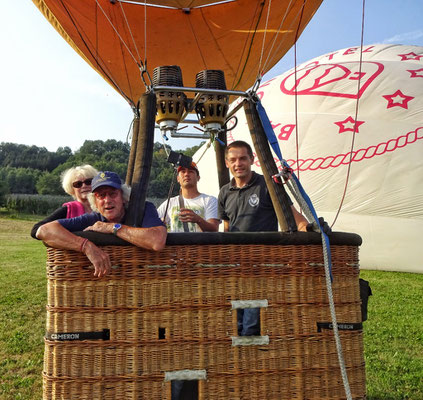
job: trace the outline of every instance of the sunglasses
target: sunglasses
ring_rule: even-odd
[[[102,200],[103,200],[108,196],[112,199],[114,199],[119,195],[120,191],[118,190],[113,190],[115,191],[110,191],[94,192],[94,195],[97,199]]]
[[[90,186],[92,182],[92,178],[88,178],[90,179],[86,179],[83,181],[76,181],[72,183],[72,186],[75,188],[81,188],[83,185],[84,183],[86,186]]]

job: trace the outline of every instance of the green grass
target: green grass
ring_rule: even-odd
[[[361,271],[361,276],[370,282],[373,293],[369,301],[369,319],[364,324],[364,338],[368,399],[373,400],[386,400],[423,399],[423,274],[373,271]]]
[[[29,231],[37,217],[28,216],[23,220],[0,212],[0,386],[0,399],[42,399],[42,387],[43,339],[45,327],[46,283],[45,272],[45,249],[42,243],[29,237]],[[370,282],[373,293],[369,301],[369,319],[364,324],[364,334],[368,400],[423,400],[423,275],[391,272],[362,271],[360,276]]]
[[[34,222],[1,218],[0,223],[0,376],[0,399],[42,399],[42,381],[41,377],[43,358],[43,336],[45,321],[46,287],[45,270],[45,249],[42,243],[31,238],[28,233]]]

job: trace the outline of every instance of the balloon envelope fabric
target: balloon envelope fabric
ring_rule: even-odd
[[[263,83],[257,91],[267,112],[284,157],[294,170],[312,201],[318,213],[330,223],[335,219],[346,186],[346,194],[341,211],[333,229],[357,233],[364,239],[360,254],[361,268],[419,272],[423,272],[423,258],[420,236],[423,224],[423,47],[396,45],[364,45],[360,66],[360,47],[346,48],[312,59],[285,73]],[[206,166],[215,163],[213,152],[207,152],[198,165],[203,178],[199,183],[200,190],[213,194],[219,193],[217,180]],[[237,113],[238,125],[228,133],[228,142],[240,139],[252,143],[242,109]],[[260,173],[260,164],[256,158],[253,168]],[[357,99],[359,108],[356,116]]]

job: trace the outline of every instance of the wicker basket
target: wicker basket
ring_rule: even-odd
[[[93,271],[86,257],[79,253],[48,248],[47,272],[48,280],[48,296],[44,368],[44,399],[126,399],[171,400],[171,381],[181,373],[198,381],[198,399],[258,399],[345,399],[332,329],[318,329],[317,324],[331,322],[328,304],[321,245],[226,244],[216,245],[185,245],[170,245],[158,254],[131,246],[104,246],[114,265],[113,274],[101,279],[93,278]],[[360,328],[340,331],[344,355],[353,399],[365,399],[365,378],[358,279],[358,245],[335,245],[331,247],[333,268],[333,289],[338,322]],[[239,341],[233,300],[261,300],[265,305],[261,310],[261,336],[256,344]]]

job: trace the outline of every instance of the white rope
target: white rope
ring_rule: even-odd
[[[335,341],[342,379],[347,400],[352,400],[352,396],[348,379],[339,332],[337,322],[332,286],[331,277],[329,267],[329,253],[326,241],[324,237],[324,233],[320,230],[322,238],[323,252],[325,272],[326,284],[328,296],[330,312],[331,316]],[[290,191],[310,222],[314,221],[318,227],[320,226],[319,221],[316,221],[307,203],[301,195],[300,191],[296,182],[290,179],[286,183]]]
[[[144,62],[146,62],[147,58],[147,4],[146,0],[144,2]]]
[[[119,2],[120,8],[125,20],[125,22],[129,31],[131,38],[137,54],[139,60],[141,59],[140,56],[137,46],[137,45],[133,36],[131,28],[127,19],[126,14],[123,8],[122,3],[123,2]]]
[[[276,33],[272,41],[272,44],[267,54],[267,57],[263,65],[263,69],[265,69],[269,60],[270,55],[272,52],[274,46],[281,30],[284,22],[285,22],[288,12],[291,6],[291,4],[293,0],[290,0],[290,3],[289,3],[284,16],[282,18]]]
[[[261,76],[261,67],[264,51],[266,34],[267,32],[269,18],[272,0],[269,0],[267,13],[265,26],[262,44],[260,58],[258,68],[257,76]]]
[[[161,135],[162,140],[163,148],[167,156],[168,157],[169,157],[169,153],[166,146],[165,141],[165,139],[163,135]]]
[[[341,210],[346,196],[350,175],[351,170],[353,153],[357,128],[357,122],[359,109],[360,97],[359,95],[361,86],[361,77],[363,58],[364,36],[365,7],[365,0],[362,0],[362,11],[361,32],[360,51],[359,62],[359,66],[357,88],[357,95],[355,108],[354,127],[353,133],[351,137],[351,147],[349,160],[346,174],[346,178],[344,187],[344,191],[337,211],[331,226],[332,228],[336,222]]]
[[[291,24],[287,27],[287,30],[291,29],[294,23],[301,13],[302,11],[302,7],[301,7],[298,12],[296,16],[292,20]],[[282,45],[286,42],[286,39],[283,38],[283,39],[279,41],[279,45],[277,46],[275,51],[273,53],[276,55]],[[272,55],[273,46],[272,44],[272,49],[268,52],[268,56],[265,63],[264,64],[263,68],[266,68],[270,58],[271,53]],[[279,33],[280,31],[283,23],[286,18],[288,12],[288,8],[287,7],[287,11],[278,29],[278,35]],[[276,43],[277,35],[275,35],[274,44]]]
[[[97,0],[95,0],[98,6],[116,34],[124,46],[127,50],[130,55],[133,59],[137,66],[139,67],[139,64],[135,57],[123,39],[115,27],[112,22],[107,15],[99,3],[99,1]]]
[[[210,139],[206,146],[205,150],[203,152],[200,157],[196,162],[198,164],[201,160],[205,154],[206,152],[210,147],[212,142],[211,139]]]
[[[131,122],[129,126],[126,138],[126,141],[129,145],[129,140],[132,139],[132,135],[131,134],[133,130],[132,128],[134,124],[136,118],[135,114],[134,117]]]

